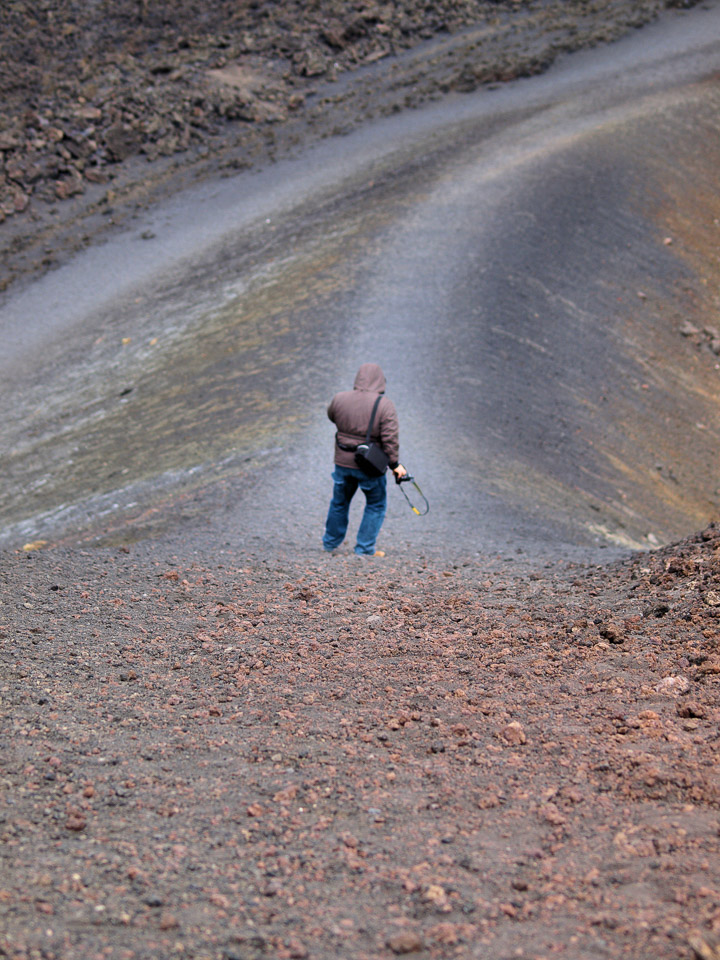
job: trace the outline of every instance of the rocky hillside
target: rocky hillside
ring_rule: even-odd
[[[393,56],[440,35],[455,35],[477,24],[486,25],[495,47],[489,60],[481,43],[474,53],[477,68],[463,60],[454,79],[444,79],[440,86],[464,89],[544,68],[560,50],[609,40],[652,19],[663,7],[683,0],[571,0],[439,0],[430,4],[422,0],[313,0],[218,0],[211,5],[194,0],[98,0],[9,0],[0,7],[0,222],[25,213],[40,202],[52,203],[83,194],[90,184],[106,184],[125,160],[138,154],[150,159],[207,152],[228,125],[268,128],[302,112],[315,84]],[[526,57],[508,54],[504,40],[529,21],[547,40],[540,52]]]

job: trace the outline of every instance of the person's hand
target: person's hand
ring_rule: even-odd
[[[407,475],[407,471],[402,464],[398,464],[394,469],[393,467],[393,473],[395,474],[396,482],[400,482],[401,478]]]

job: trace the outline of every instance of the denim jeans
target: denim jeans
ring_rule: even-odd
[[[359,487],[364,493],[366,500],[363,516],[358,530],[355,553],[368,555],[375,553],[375,543],[385,516],[387,499],[386,476],[370,478],[360,470],[336,465],[333,472],[334,487],[333,496],[329,507],[323,539],[323,547],[328,551],[335,549],[343,542],[347,530],[351,500]]]

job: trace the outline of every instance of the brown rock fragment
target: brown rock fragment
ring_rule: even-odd
[[[86,820],[83,814],[79,812],[74,812],[69,814],[64,827],[68,830],[78,832],[84,830],[87,824]]]
[[[136,130],[126,124],[115,123],[105,131],[105,147],[111,161],[120,162],[137,153],[140,147],[140,137]]]
[[[559,826],[566,823],[566,818],[564,815],[554,803],[548,803],[541,807],[539,812],[542,819],[555,826]]]
[[[720,939],[716,936],[707,931],[695,931],[690,934],[688,940],[689,944],[692,949],[697,960],[720,960]]]
[[[516,721],[511,721],[501,730],[500,735],[508,743],[514,745],[521,745],[526,743],[527,738],[522,725]]]
[[[678,702],[676,709],[677,715],[682,718],[704,718],[707,714],[706,708],[700,703],[694,701]]]
[[[598,624],[598,632],[602,638],[613,644],[622,644],[625,639],[625,630],[621,625],[614,621],[607,621]]]
[[[413,932],[404,932],[392,936],[387,939],[386,943],[390,950],[397,955],[402,955],[417,952],[423,949],[423,942],[419,935]]]
[[[54,186],[56,197],[60,200],[64,200],[84,192],[84,185],[82,176],[77,171],[73,170],[70,174],[56,181]]]

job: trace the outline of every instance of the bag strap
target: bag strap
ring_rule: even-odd
[[[377,409],[382,398],[382,394],[378,394],[378,395],[373,406],[371,416],[366,435],[365,440],[365,444],[369,444],[371,435],[372,428],[374,421]]]

